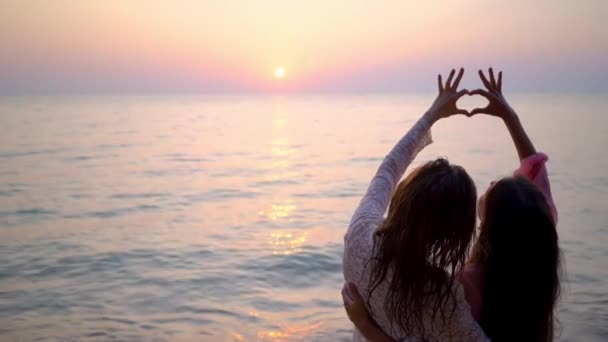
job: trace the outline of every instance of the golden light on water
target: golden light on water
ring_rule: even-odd
[[[291,255],[300,252],[303,245],[307,240],[309,233],[305,231],[287,231],[282,229],[280,230],[275,230],[270,232],[268,238],[268,243],[273,255]],[[286,202],[288,203],[272,204],[269,211],[259,211],[258,215],[263,216],[273,221],[289,220],[288,219],[296,209],[296,205]]]
[[[289,216],[296,208],[296,206],[291,204],[273,204],[271,207],[271,211],[268,216],[271,220],[276,220],[280,218],[285,218]]]
[[[281,341],[285,340],[291,336],[292,335],[287,332],[277,331],[269,331],[265,332],[262,332],[258,333],[258,338],[263,339],[269,339],[275,341]]]
[[[271,220],[275,221],[281,219],[288,218],[293,212],[296,208],[295,204],[286,203],[282,204],[272,204],[269,211],[259,210],[258,215],[267,217]]]
[[[287,326],[283,329],[279,330],[261,331],[257,333],[257,338],[262,341],[269,341],[278,342],[287,341],[302,340],[306,338],[307,336],[310,337],[311,333],[319,329],[323,325],[322,322],[313,324],[309,324],[293,325]]]
[[[232,336],[234,340],[239,342],[244,341],[245,341],[244,337],[241,334],[237,333],[232,333]]]
[[[275,112],[272,121],[272,137],[270,143],[271,148],[270,153],[273,158],[272,164],[273,172],[271,176],[266,177],[266,181],[272,182],[295,179],[299,176],[299,172],[289,170],[290,163],[290,159],[296,151],[290,142],[287,130],[288,120],[281,100],[275,104]],[[287,231],[282,229],[270,232],[268,243],[273,255],[292,255],[300,252],[303,244],[307,241],[309,232],[295,231]],[[269,210],[257,212],[260,216],[264,216],[272,221],[278,221],[291,222],[291,217],[296,209],[296,206],[291,199],[284,199],[271,204]],[[275,71],[275,76],[278,78],[285,76],[285,69],[279,66]]]
[[[273,156],[278,157],[291,156],[294,152],[294,148],[290,145],[289,140],[287,137],[282,137],[280,138],[276,138],[272,140],[272,148],[271,152]]]
[[[307,240],[308,236],[308,232],[296,232],[276,231],[270,233],[269,243],[272,250],[272,254],[277,255],[290,255],[295,254],[300,252],[303,245]]]

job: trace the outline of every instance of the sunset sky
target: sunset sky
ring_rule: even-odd
[[[514,90],[608,90],[608,1],[476,1],[344,1],[312,0],[305,1],[269,0],[213,1],[178,0],[174,1],[2,0],[0,7],[0,94],[40,93],[137,92],[242,92],[311,91],[423,91],[434,89],[436,72],[459,66],[468,68],[465,85],[477,83],[474,71],[480,67],[494,66],[505,71],[505,78]]]

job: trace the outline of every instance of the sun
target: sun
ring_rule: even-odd
[[[286,75],[286,71],[284,67],[276,67],[274,71],[274,74],[275,78],[279,79],[283,79]]]

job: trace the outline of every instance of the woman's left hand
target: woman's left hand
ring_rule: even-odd
[[[470,116],[470,113],[466,110],[458,108],[456,102],[463,96],[469,93],[467,89],[463,89],[458,92],[458,87],[464,73],[464,69],[460,68],[457,76],[452,85],[452,80],[455,74],[455,69],[452,69],[445,84],[443,85],[441,73],[438,77],[438,87],[439,93],[436,99],[427,113],[432,122],[434,122],[442,118],[446,118],[453,115],[460,114]]]
[[[476,108],[471,111],[471,116],[477,114],[487,114],[501,118],[506,121],[513,119],[516,115],[515,111],[512,109],[502,93],[502,71],[499,72],[497,77],[494,76],[493,68],[489,68],[489,80],[484,74],[482,70],[479,70],[479,76],[486,89],[477,89],[469,92],[470,95],[480,95],[484,97],[488,100],[488,105],[484,108]]]

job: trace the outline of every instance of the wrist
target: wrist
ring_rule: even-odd
[[[516,113],[512,110],[508,110],[506,113],[501,116],[506,125],[509,125],[515,123],[519,121],[519,119]]]
[[[427,110],[423,115],[423,118],[428,122],[429,126],[432,126],[434,123],[440,119],[438,112],[432,109]]]

